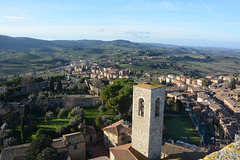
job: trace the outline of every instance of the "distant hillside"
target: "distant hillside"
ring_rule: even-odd
[[[35,39],[31,38],[19,37],[16,38],[7,36],[0,35],[0,50],[21,50],[23,51],[28,50],[32,48],[39,48],[47,46],[50,46],[54,44],[50,41]]]
[[[56,40],[52,41],[42,40],[32,38],[22,37],[12,37],[1,35],[0,36],[0,50],[11,50],[24,51],[28,51],[34,48],[38,48],[55,47],[63,48],[82,47],[94,48],[107,49],[114,49],[135,50],[139,50],[154,49],[165,46],[164,44],[160,44],[156,45],[157,44],[140,43],[136,43],[124,40],[105,41],[97,40]],[[166,45],[167,48],[170,45]]]

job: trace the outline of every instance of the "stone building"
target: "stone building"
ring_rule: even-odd
[[[132,142],[131,141],[132,128],[130,123],[126,121],[122,120],[120,120],[102,129],[103,130],[104,138],[104,145],[107,147],[113,147],[125,144]]]
[[[97,132],[95,128],[93,127],[95,126],[88,126],[83,123],[79,123],[81,124],[77,127],[82,130],[85,138],[86,144],[88,146],[94,146],[97,142],[98,138],[97,140]]]
[[[80,160],[78,159],[85,160],[86,158],[86,145],[84,137],[82,133],[78,132],[75,133],[67,134],[66,134],[59,138],[53,140],[52,146],[57,149],[57,152],[66,156],[66,155],[69,157],[65,157],[71,160]],[[30,145],[30,143],[27,144],[19,145],[18,145],[5,148],[2,150],[0,160],[23,160],[24,155],[25,157],[25,152]]]

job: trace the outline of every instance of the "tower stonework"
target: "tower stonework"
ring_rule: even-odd
[[[165,91],[165,87],[161,85],[145,84],[140,84],[133,86],[133,98],[132,133],[132,147],[136,150],[141,153],[148,158],[152,160],[159,160],[161,157],[162,132],[163,128],[164,97]]]

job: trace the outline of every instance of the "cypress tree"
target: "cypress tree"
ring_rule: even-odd
[[[54,80],[52,76],[50,79],[50,82],[49,87],[50,91],[54,91]]]
[[[25,135],[24,128],[25,122],[24,123],[25,119],[25,118],[23,115],[20,126],[21,132],[21,138],[24,144],[25,140]]]
[[[57,91],[62,92],[62,85],[60,77],[58,80],[57,87]]]

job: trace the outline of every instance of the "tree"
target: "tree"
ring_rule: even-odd
[[[10,138],[6,138],[3,142],[3,147],[5,148],[9,146],[13,146],[16,145],[17,139],[14,137],[8,137]]]
[[[108,110],[113,109],[115,110],[113,111],[118,111],[119,107],[119,102],[120,104],[119,99],[119,97],[117,96],[118,97],[113,97],[109,98],[106,104],[105,105],[105,106]]]
[[[23,116],[26,117],[27,117],[30,111],[29,106],[29,105],[24,104],[23,109]]]
[[[32,140],[31,144],[30,145],[27,149],[25,153],[24,160],[31,160],[36,159],[37,155],[42,153],[42,151],[46,148],[51,147],[52,143],[52,141],[51,137],[43,134],[41,135],[39,135],[36,139]]]
[[[66,131],[66,127],[64,126],[60,126],[59,129],[58,127],[56,132],[60,135],[64,134]]]
[[[36,160],[57,160],[58,159],[58,155],[56,149],[55,149],[52,147],[48,147],[46,148],[42,151],[42,152],[37,155]]]
[[[36,98],[36,94],[32,93],[34,94],[30,94],[28,97],[29,100],[35,100]]]
[[[130,80],[126,78],[121,78],[123,79],[118,79],[114,80],[114,84],[113,85],[109,85],[105,87],[102,88],[101,93],[101,97],[103,100],[107,100],[105,107],[109,110],[110,109],[115,109],[113,110],[118,111],[122,114],[127,114],[127,113],[132,103],[133,85],[135,84],[133,80]]]
[[[46,115],[48,118],[48,120],[52,118],[53,118],[54,114],[52,111],[48,111],[47,113],[46,111]]]
[[[8,124],[8,128],[12,128],[12,129],[16,128],[16,127],[19,123],[19,116],[18,118],[16,109],[11,106],[7,111],[5,118],[6,123]]]
[[[183,105],[181,101],[178,99],[177,99],[175,103],[172,103],[172,110],[175,112],[179,112],[182,108],[183,110]]]
[[[172,110],[175,112],[179,112],[179,107],[175,102],[172,106]]]
[[[4,95],[0,93],[0,100],[4,100]]]
[[[112,84],[114,85],[109,85],[105,87],[104,86],[101,90],[101,98],[104,100],[108,100],[109,98],[117,96],[119,91],[122,87],[120,84]]]
[[[228,85],[229,88],[232,89],[236,89],[236,83],[237,83],[235,79],[232,79]]]
[[[44,120],[47,121],[49,121],[49,118],[46,114]]]
[[[43,92],[39,92],[38,95],[37,99],[38,101],[43,100],[47,97],[46,96]]]
[[[57,91],[62,92],[62,86],[61,79],[58,79],[57,87]]]
[[[174,100],[172,98],[168,98],[167,100],[167,104],[170,106],[172,106],[174,104]]]
[[[33,81],[33,77],[30,75],[26,75],[28,76],[22,76],[21,79],[21,85],[24,86],[32,83]]]
[[[53,77],[50,78],[49,89],[50,91],[54,91],[54,81]]]
[[[25,116],[22,116],[22,119],[20,124],[21,138],[24,143],[25,141],[25,133],[24,129],[25,121]]]
[[[7,129],[5,130],[0,130],[0,146],[3,146],[4,144],[4,140],[12,136],[13,131],[11,129]]]
[[[56,117],[61,118],[66,118],[68,116],[69,110],[66,108],[62,108],[59,112],[58,116]]]
[[[208,86],[209,84],[208,79],[207,78],[203,78],[202,81],[202,85],[204,86]]]
[[[98,109],[98,111],[102,113],[106,111],[106,109],[104,105],[100,105]]]
[[[101,118],[99,117],[98,116],[95,120],[96,127],[99,129],[102,129],[103,127],[103,123]]]
[[[69,122],[69,125],[72,125],[73,127],[77,127],[78,125],[82,120],[81,116],[74,116],[74,118],[73,116]]]
[[[68,117],[70,118],[77,115],[77,116],[81,116],[83,118],[84,117],[84,113],[83,109],[79,106],[78,106],[74,108],[68,113]]]

